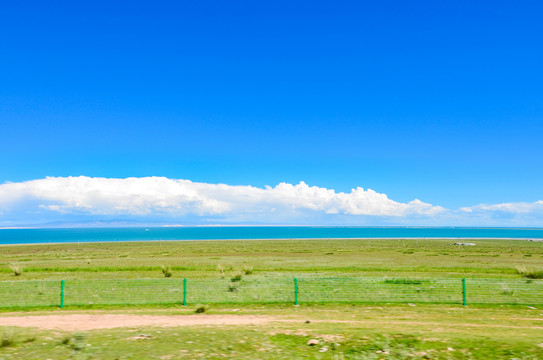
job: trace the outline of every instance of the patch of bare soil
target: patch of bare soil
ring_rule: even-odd
[[[0,326],[32,327],[36,328],[69,331],[84,331],[88,330],[120,328],[163,327],[200,326],[213,325],[257,325],[271,323],[301,323],[304,319],[292,319],[261,315],[210,315],[206,314],[192,315],[148,315],[126,314],[72,314],[56,315],[44,314],[46,315],[12,316],[0,316]],[[387,319],[386,324],[407,325],[443,326],[481,327],[494,328],[543,329],[543,327],[526,324],[513,325],[495,324],[454,323],[446,324],[434,322],[399,321]],[[361,324],[378,326],[383,321],[373,320],[334,320],[330,319],[324,320],[314,319],[310,321],[316,323]],[[283,333],[305,336],[307,330],[299,329],[298,331],[284,330]]]
[[[252,315],[141,315],[119,314],[68,314],[66,315],[45,315],[23,316],[8,316],[0,317],[0,326],[33,327],[43,329],[52,329],[68,331],[80,331],[100,329],[107,329],[125,327],[142,327],[147,326],[170,327],[204,325],[256,325],[270,322],[275,320],[273,317]]]

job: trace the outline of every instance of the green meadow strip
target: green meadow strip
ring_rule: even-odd
[[[319,303],[425,303],[466,304],[466,297],[469,304],[543,304],[543,280],[469,278],[465,279],[449,278],[393,278],[371,277],[283,277],[265,278],[243,276],[228,278],[205,278],[125,279],[121,280],[111,279],[68,280],[54,281],[0,281],[0,307],[50,306],[57,305],[61,308],[65,306],[120,305],[141,304],[210,304],[214,303],[251,304],[283,303],[288,304]]]

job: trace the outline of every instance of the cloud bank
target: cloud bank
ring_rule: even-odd
[[[482,204],[470,207],[464,207],[459,210],[470,213],[482,213],[482,212],[518,214],[528,214],[539,213],[543,214],[543,200],[539,200],[531,203],[526,202],[506,203],[496,204],[492,205]]]
[[[336,215],[390,217],[421,216],[433,216],[446,210],[441,207],[431,205],[416,199],[407,203],[398,202],[390,199],[384,194],[359,187],[347,193],[316,186],[310,186],[303,182],[296,184],[281,183],[273,187],[238,186],[193,182],[189,180],[152,177],[116,179],[79,176],[80,177],[54,177],[15,183],[7,183],[0,185],[0,208],[4,212],[27,210],[28,213],[41,214],[48,213],[65,214],[155,216],[162,216],[172,219],[188,217],[223,219],[233,221],[262,221],[270,223],[277,221],[302,219],[311,215]]]
[[[120,219],[137,221],[148,220],[165,223],[206,224],[214,223],[251,224],[368,225],[466,225],[537,226],[543,224],[543,201],[524,203],[483,204],[452,210],[423,202],[417,199],[404,203],[389,199],[386,194],[358,187],[348,192],[337,192],[333,189],[307,185],[304,181],[297,184],[281,183],[273,187],[235,186],[224,184],[213,184],[161,177],[103,178],[80,176],[76,177],[52,177],[15,183],[9,182],[0,185],[0,226],[92,219]]]

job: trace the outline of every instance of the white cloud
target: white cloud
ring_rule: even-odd
[[[152,177],[118,179],[81,177],[54,177],[15,183],[7,183],[0,185],[0,209],[26,206],[28,211],[34,211],[38,208],[44,211],[66,214],[117,215],[115,214],[143,216],[150,215],[216,217],[235,217],[247,220],[266,219],[270,223],[284,215],[291,216],[302,215],[307,213],[396,217],[413,216],[432,216],[446,211],[442,207],[430,205],[416,199],[407,203],[393,201],[384,194],[358,187],[347,193],[315,186],[309,186],[303,182],[296,185],[281,183],[274,187],[233,186],[224,184],[197,183],[187,180]]]
[[[520,226],[541,227],[543,224],[543,201],[539,200],[534,202],[518,202],[494,204],[481,204],[469,207],[463,207],[455,212],[459,220],[463,224],[479,226]]]
[[[516,214],[525,214],[536,213],[540,212],[543,213],[543,200],[539,200],[531,203],[527,202],[504,203],[498,204],[480,204],[475,206],[469,207],[464,207],[459,210],[470,213],[479,212],[503,213]]]
[[[451,210],[429,204],[416,199],[405,203],[392,200],[385,194],[358,187],[348,192],[338,192],[333,189],[308,185],[303,182],[297,184],[281,183],[272,187],[237,186],[194,182],[187,180],[152,177],[117,179],[81,177],[52,177],[22,182],[0,184],[0,226],[10,226],[14,224],[37,224],[58,221],[75,221],[116,219],[131,221],[156,221],[166,223],[222,223],[300,224],[391,225],[540,226],[543,222],[543,201],[494,204],[483,204]]]

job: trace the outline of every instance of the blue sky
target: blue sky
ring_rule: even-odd
[[[0,11],[0,185],[55,177],[84,176],[95,178],[164,177],[208,184],[248,185],[258,187],[301,183],[345,194],[358,187],[373,190],[405,205],[414,199],[452,211],[482,204],[533,204],[543,199],[543,100],[543,21],[543,4],[539,1],[439,1],[230,2],[218,1],[176,2],[27,2],[3,2]],[[36,206],[65,204],[66,199],[44,199],[27,189],[15,200],[0,200],[0,225],[72,219],[75,209],[43,214],[36,219]],[[536,203],[534,212],[515,214],[515,222],[484,216],[473,221],[456,215],[438,220],[430,214],[423,224],[543,225],[543,212]],[[380,218],[355,213],[342,220],[311,217],[301,222],[382,223]],[[386,224],[419,224],[421,220],[401,213]],[[83,212],[79,217],[111,217],[119,214]],[[187,215],[175,214],[168,221],[187,219]],[[20,205],[29,197],[33,197],[33,207]],[[191,213],[196,222],[205,214]]]

